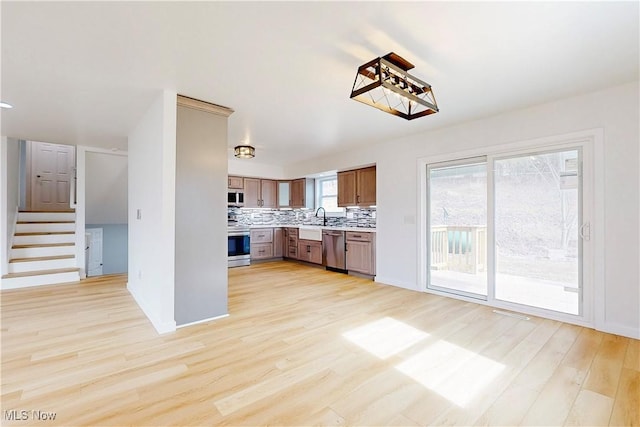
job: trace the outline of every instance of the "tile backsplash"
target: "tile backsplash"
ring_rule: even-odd
[[[323,219],[322,215],[315,217],[315,210],[301,209],[286,210],[238,208],[228,207],[228,218],[234,220],[241,225],[323,225]],[[342,217],[327,217],[327,226],[355,227],[372,228],[376,227],[376,208],[346,208],[346,216]]]

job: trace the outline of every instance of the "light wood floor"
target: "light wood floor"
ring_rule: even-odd
[[[278,262],[230,269],[229,298],[230,317],[158,336],[125,288],[125,278],[117,276],[74,284],[2,292],[2,425],[26,425],[363,425],[640,425],[640,342],[536,317],[528,321],[492,313],[491,308],[446,298],[413,292],[292,263]],[[56,413],[56,420],[44,422],[33,419],[33,410]],[[8,410],[29,411],[26,421],[7,421]]]

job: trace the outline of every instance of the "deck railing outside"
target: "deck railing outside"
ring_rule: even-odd
[[[431,268],[438,270],[445,270],[462,272],[474,274],[486,271],[486,226],[433,226],[431,229]]]

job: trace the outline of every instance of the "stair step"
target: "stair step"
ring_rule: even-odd
[[[71,221],[60,221],[58,222],[18,222],[15,229],[16,233],[37,232],[71,232],[75,231],[75,222]]]
[[[76,250],[75,243],[51,243],[49,244],[14,245],[13,245],[10,251],[10,259],[45,257],[68,255],[74,255]]]
[[[74,258],[74,255],[60,255],[58,256],[48,256],[38,257],[22,258],[18,258],[9,260],[9,263],[28,262],[42,261],[53,260],[67,259]]]
[[[17,273],[11,273],[3,275],[1,279],[7,279],[21,277],[28,277],[40,275],[46,275],[62,273],[73,272],[79,272],[80,268],[63,268],[61,269],[53,269],[47,270],[33,271]]]
[[[76,239],[75,233],[69,232],[58,232],[54,233],[18,233],[14,235],[13,241],[13,245],[24,245],[47,244],[52,244],[75,243]]]
[[[20,224],[58,224],[65,223],[63,224],[75,223],[75,221],[56,221],[50,220],[52,221],[18,221],[15,223]]]
[[[8,267],[8,273],[17,273],[32,272],[55,269],[70,268],[77,268],[77,261],[74,255],[63,255],[65,256],[43,257],[16,259],[10,260]]]
[[[48,235],[64,235],[75,234],[74,232],[68,231],[46,231],[42,232],[18,232],[13,235],[18,236],[29,236]]]
[[[47,243],[39,244],[35,243],[37,244],[28,244],[14,245],[13,244],[12,249],[18,249],[39,248],[54,247],[71,246],[75,246],[74,243]]]
[[[56,212],[38,211],[37,212],[33,211],[34,212],[19,212],[18,217],[18,221],[74,221],[76,215],[74,211],[60,211]]]
[[[1,285],[1,289],[15,289],[33,286],[50,285],[54,284],[71,283],[80,281],[79,268],[62,268],[60,269],[53,269],[34,272],[11,273],[2,276]]]

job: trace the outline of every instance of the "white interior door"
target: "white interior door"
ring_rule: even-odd
[[[88,249],[87,276],[98,276],[103,274],[103,228],[93,228],[85,230],[89,237],[88,242]]]
[[[70,209],[70,191],[75,160],[75,147],[72,146],[31,141],[31,210],[44,211],[61,211]]]

